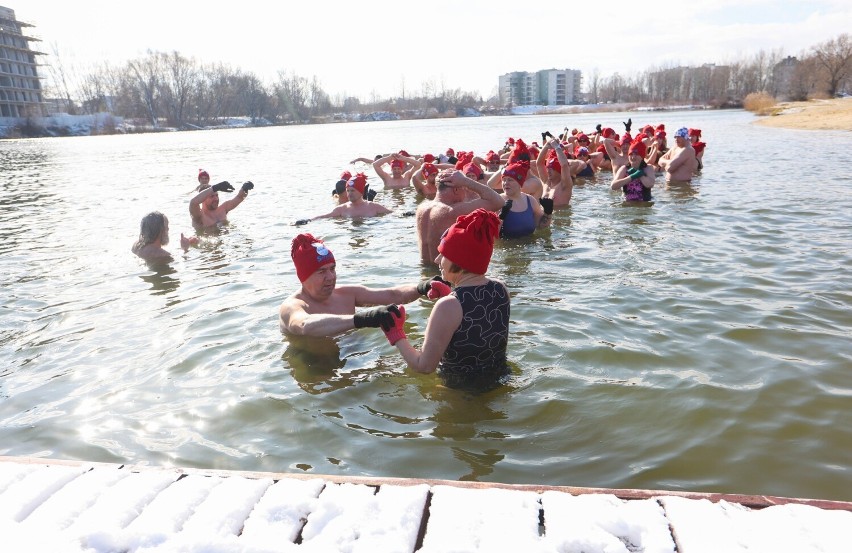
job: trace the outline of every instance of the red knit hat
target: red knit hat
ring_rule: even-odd
[[[468,176],[474,180],[478,180],[482,178],[483,174],[482,170],[477,164],[472,162],[469,162],[464,165],[463,169],[464,175]],[[470,177],[471,174],[474,177]]]
[[[512,152],[511,152],[507,162],[509,164],[520,161],[531,161],[530,153],[526,145],[523,140],[519,138],[520,139],[515,140],[514,146]]]
[[[449,260],[468,272],[478,274],[485,274],[488,268],[493,251],[494,240],[499,233],[500,221],[495,213],[480,208],[467,215],[459,216],[455,223],[451,225],[442,238],[437,250]]]
[[[405,163],[401,160],[395,159],[393,160],[392,160],[390,164],[391,168],[395,168],[396,167],[403,168]]]
[[[500,157],[497,153],[490,149],[485,158],[488,163],[499,163],[500,161]]]
[[[291,257],[293,260],[299,280],[303,282],[309,278],[313,273],[321,267],[328,264],[335,263],[334,257],[331,251],[327,249],[323,242],[312,235],[308,233],[298,234],[293,240],[291,247]]]
[[[428,162],[423,164],[422,169],[422,175],[427,178],[432,175],[436,175],[439,171],[437,167],[433,164]]]
[[[517,181],[520,185],[524,184],[530,166],[528,161],[522,161],[511,163],[503,170],[503,177],[510,177]]]
[[[363,195],[365,191],[367,183],[367,176],[363,173],[357,173],[354,177],[350,178],[350,179],[347,183],[347,187],[353,188],[359,192]]]
[[[210,177],[209,173],[205,170],[203,169],[199,169],[198,178],[199,182],[201,180],[202,176],[206,176],[208,178]]]
[[[561,172],[561,165],[558,159],[558,156],[555,150],[550,150],[546,162],[546,167],[558,173]]]
[[[643,140],[635,140],[630,146],[628,151],[628,155],[636,154],[643,158],[644,158],[647,152],[647,148]]]
[[[428,153],[423,156],[423,162],[427,163],[431,163],[435,161],[435,157],[432,153]]]
[[[611,128],[602,128],[602,133],[601,133],[604,138],[608,138],[612,137],[616,134],[614,130]]]
[[[700,138],[701,136],[701,129],[691,128],[689,129],[688,130],[688,136],[690,137],[695,136]]]
[[[352,177],[351,172],[347,170],[348,171],[344,171],[340,176],[340,180],[344,180],[347,181]]]

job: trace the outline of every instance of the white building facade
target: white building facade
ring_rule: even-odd
[[[582,73],[578,70],[566,69],[560,70],[552,69],[533,72],[514,72],[506,74],[500,76],[498,88],[502,105],[506,106],[537,105],[567,105],[579,103],[581,96]]]
[[[37,71],[36,55],[44,55],[30,48],[29,42],[39,40],[24,35],[22,29],[33,25],[17,21],[13,10],[0,5],[0,117],[18,118],[43,115],[43,96],[41,84]]]

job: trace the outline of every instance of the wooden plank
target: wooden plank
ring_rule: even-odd
[[[536,551],[540,545],[539,529],[540,509],[538,494],[528,491],[492,488],[474,489],[443,485],[433,486],[429,512],[429,517],[421,551],[425,553],[441,551],[489,552],[500,551]]]
[[[663,508],[655,499],[622,500],[611,494],[589,494],[577,496],[558,491],[545,491],[541,498],[544,514],[545,540],[554,551],[626,551],[648,553],[674,553],[676,549]]]
[[[310,513],[315,507],[317,498],[326,484],[324,480],[316,478],[309,480],[282,479],[269,487],[245,523],[240,538],[240,542],[253,543],[295,543]]]

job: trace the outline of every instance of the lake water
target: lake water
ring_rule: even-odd
[[[709,111],[487,118],[364,123],[0,142],[0,279],[0,454],[240,470],[473,480],[515,483],[704,491],[852,500],[852,195],[850,191],[852,133],[779,130],[752,125],[749,113]],[[296,228],[294,220],[330,210],[333,184],[352,159],[403,149],[414,152],[497,149],[509,136],[536,140],[542,131],[574,127],[592,130],[597,122],[619,129],[630,115],[638,128],[647,123],[702,128],[708,145],[703,173],[689,188],[666,189],[659,178],[653,206],[626,206],[603,178],[576,188],[571,208],[556,212],[552,227],[532,238],[497,244],[489,274],[506,282],[513,296],[508,356],[514,372],[509,385],[480,396],[439,387],[436,375],[413,375],[379,330],[365,328],[334,339],[289,341],[278,330],[277,306],[299,286],[289,255],[291,238],[303,230],[324,238],[338,260],[338,282],[382,287],[436,275],[419,264],[413,218],[400,216],[417,205],[413,193],[381,192],[377,198],[395,214],[367,220],[321,220]],[[180,232],[193,233],[187,209],[199,167],[236,185],[251,179],[257,187],[231,217],[230,225],[183,254],[177,246]],[[152,270],[130,253],[143,215],[158,208],[170,217],[174,261],[167,269]],[[432,303],[424,300],[408,305],[408,336],[419,345]]]

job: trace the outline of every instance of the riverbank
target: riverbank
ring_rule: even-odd
[[[852,131],[852,97],[821,100],[813,100],[797,102],[784,102],[777,105],[770,115],[763,116],[756,120],[755,124],[779,128],[786,128],[808,130],[837,130]]]

